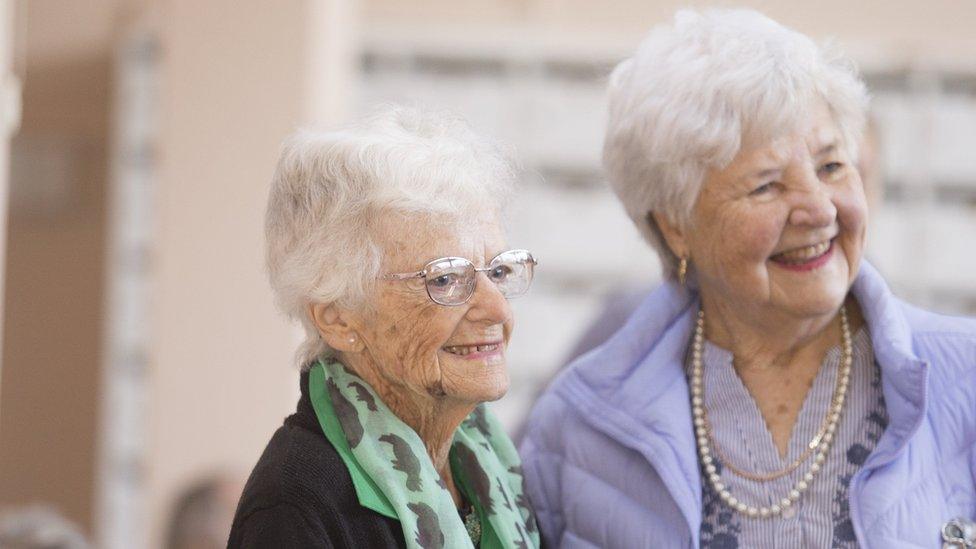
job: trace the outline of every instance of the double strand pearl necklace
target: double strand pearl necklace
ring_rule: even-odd
[[[719,496],[731,509],[753,518],[766,518],[778,516],[795,504],[809,487],[826,460],[842,413],[849,383],[852,360],[852,342],[846,309],[842,305],[840,312],[843,353],[837,383],[821,429],[808,445],[808,450],[796,461],[781,472],[754,475],[746,474],[728,464],[728,460],[716,451],[713,457],[711,446],[715,446],[704,406],[704,392],[702,354],[704,345],[704,312],[700,309],[693,339],[691,389],[692,411],[699,455],[709,482]],[[779,502],[769,506],[757,506],[749,505],[733,496],[721,480],[716,464],[721,457],[727,469],[739,475],[761,481],[782,477],[795,469],[811,455],[815,456],[806,473]]]

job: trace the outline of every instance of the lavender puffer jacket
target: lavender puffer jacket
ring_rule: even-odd
[[[683,363],[697,308],[697,296],[668,283],[650,295],[621,329],[604,344],[578,359],[552,384],[533,410],[521,451],[528,490],[547,546],[567,548],[697,548],[701,518],[701,483]],[[941,526],[956,516],[976,521],[976,320],[951,318],[916,309],[894,297],[877,271],[864,261],[853,289],[866,318],[888,408],[889,425],[875,449],[849,485],[850,516],[858,542],[864,548],[941,547]]]

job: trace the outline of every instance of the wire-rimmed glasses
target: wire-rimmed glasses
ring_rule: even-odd
[[[477,281],[477,273],[484,272],[497,287],[503,296],[510,299],[523,295],[531,284],[537,262],[529,251],[518,249],[501,252],[492,259],[485,268],[477,268],[469,260],[459,257],[448,257],[436,259],[426,264],[422,270],[416,272],[388,274],[380,278],[388,280],[406,280],[423,278],[428,296],[433,302],[446,306],[457,306],[466,303],[474,293]]]

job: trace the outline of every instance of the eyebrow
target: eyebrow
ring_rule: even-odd
[[[834,152],[837,148],[837,141],[832,142],[827,144],[823,146],[816,152],[814,156],[821,157],[829,154]]]
[[[777,176],[783,172],[783,168],[770,168],[768,169],[764,169],[758,172],[756,172],[751,176],[757,179],[765,179],[770,177]]]

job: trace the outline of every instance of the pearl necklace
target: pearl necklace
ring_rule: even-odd
[[[747,516],[765,518],[777,516],[793,506],[810,486],[816,474],[821,470],[829,452],[843,409],[850,378],[852,360],[852,345],[846,307],[841,307],[840,312],[843,354],[837,383],[821,429],[808,445],[808,450],[793,463],[781,472],[760,475],[741,474],[741,470],[731,467],[716,449],[714,458],[709,445],[715,446],[704,407],[703,373],[702,356],[704,341],[704,311],[699,311],[693,340],[691,388],[692,412],[700,458],[709,481],[720,498],[732,509]],[[716,464],[722,458],[726,463],[726,468],[740,476],[762,481],[780,477],[794,470],[804,461],[811,455],[815,456],[806,473],[779,502],[769,506],[751,506],[733,496],[721,480]]]

